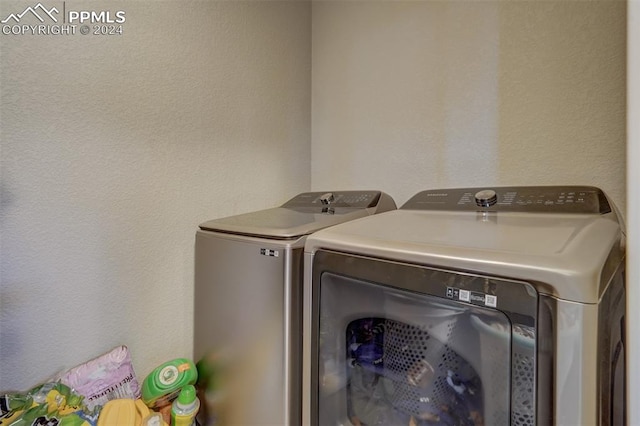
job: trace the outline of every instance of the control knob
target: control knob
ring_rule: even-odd
[[[497,193],[493,190],[488,189],[477,192],[475,195],[475,200],[477,205],[483,207],[489,207],[495,205],[497,202]]]
[[[323,205],[328,205],[332,203],[335,199],[334,194],[330,192],[324,194],[319,197],[320,201]]]

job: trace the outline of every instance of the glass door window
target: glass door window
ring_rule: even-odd
[[[321,277],[319,289],[316,382],[317,425],[390,426],[400,425],[413,426],[455,425],[474,426],[510,424],[510,407],[512,326],[508,317],[501,311],[352,278],[326,271]]]

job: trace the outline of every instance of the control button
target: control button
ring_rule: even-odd
[[[493,190],[488,189],[480,191],[475,194],[475,200],[477,205],[483,207],[489,207],[495,205],[497,201],[497,193]]]
[[[319,197],[321,203],[325,205],[327,205],[331,203],[335,200],[333,193],[325,193]]]

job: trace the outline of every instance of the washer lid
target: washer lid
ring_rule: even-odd
[[[291,199],[280,207],[212,220],[201,224],[200,228],[204,230],[277,239],[295,239],[321,229],[358,218],[395,208],[395,204],[388,195],[378,191],[335,191],[333,192],[314,192],[302,193]]]
[[[308,238],[304,250],[311,253],[321,249],[359,254],[375,257],[531,282],[540,292],[568,300],[587,303],[597,303],[609,280],[624,258],[624,235],[614,213],[573,214],[569,213],[534,213],[434,210],[404,209],[398,210],[349,223],[342,224],[316,233]]]

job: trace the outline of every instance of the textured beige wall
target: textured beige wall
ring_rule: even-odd
[[[626,1],[555,1],[443,1],[314,1],[312,15],[312,187],[317,189],[336,186],[381,188],[394,196],[400,205],[419,190],[438,187],[544,184],[584,184],[601,186],[625,210],[625,73]]]
[[[177,356],[192,356],[193,245],[197,225],[205,220],[278,205],[295,194],[310,189],[310,4],[306,2],[126,1],[67,1],[65,7],[92,10],[125,10],[126,20],[122,36],[56,36],[0,35],[1,189],[0,390],[24,390],[58,372],[124,343],[129,346],[140,380],[160,363]],[[35,2],[1,0],[0,17],[23,10]]]

